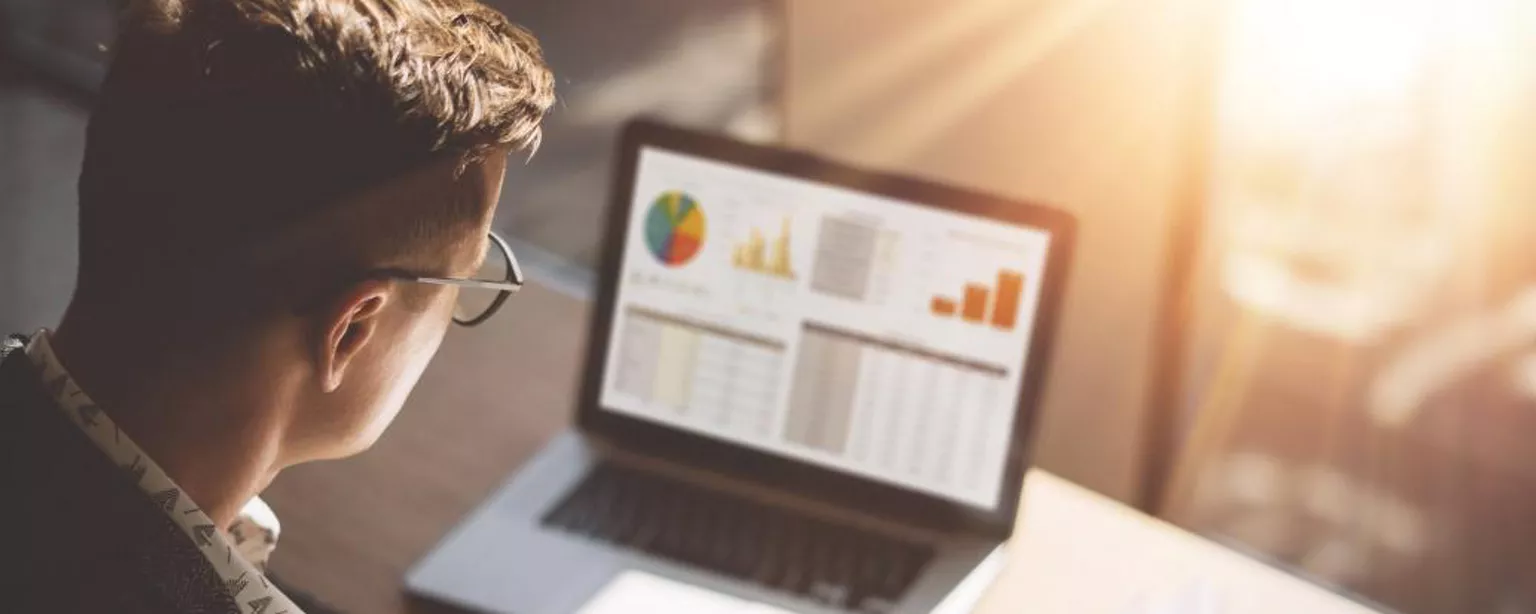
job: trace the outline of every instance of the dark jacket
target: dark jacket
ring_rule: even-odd
[[[237,614],[240,610],[221,584],[218,575],[189,538],[53,405],[32,363],[19,349],[0,359],[0,613]]]

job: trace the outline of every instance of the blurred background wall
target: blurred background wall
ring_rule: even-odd
[[[1177,429],[1178,452],[1161,510],[1179,523],[1342,588],[1359,592],[1408,612],[1536,613],[1536,449],[1529,445],[1536,419],[1536,145],[1536,6],[1515,0],[1235,2],[1217,75],[1203,233],[1196,245],[1182,351],[1182,386],[1162,400]]]

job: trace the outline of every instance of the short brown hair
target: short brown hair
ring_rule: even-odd
[[[125,274],[164,270],[167,264],[212,257],[218,247],[247,242],[299,221],[344,198],[449,155],[466,163],[491,150],[537,148],[541,119],[554,101],[552,76],[532,35],[475,0],[136,0],[128,5],[100,101],[90,122],[80,184],[80,289],[96,284],[116,285]],[[440,207],[420,212],[424,218],[461,215]]]

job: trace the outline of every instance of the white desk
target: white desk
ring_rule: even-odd
[[[1028,474],[1019,526],[1010,548],[1007,566],[998,582],[985,597],[979,611],[985,614],[1368,614],[1376,611],[1189,533],[1038,469]]]

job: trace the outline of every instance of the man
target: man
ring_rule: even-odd
[[[282,469],[302,462],[350,456],[369,447],[393,418],[454,320],[473,324],[478,314],[454,314],[474,292],[491,294],[494,308],[522,281],[502,243],[489,234],[507,155],[538,146],[541,119],[553,101],[552,80],[533,37],[474,0],[160,0],[129,3],[98,107],[91,118],[80,182],[80,265],[76,292],[58,329],[10,339],[0,365],[0,612],[227,613],[299,614],[299,609],[261,573],[277,533],[269,511],[254,498]],[[471,282],[486,264],[512,264],[506,276]]]

